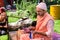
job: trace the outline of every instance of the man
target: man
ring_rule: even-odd
[[[36,6],[37,18],[37,23],[36,28],[34,33],[33,38],[43,38],[45,40],[51,40],[52,35],[53,31],[54,22],[52,17],[48,14],[47,9],[47,7],[45,3],[42,2],[40,3]]]

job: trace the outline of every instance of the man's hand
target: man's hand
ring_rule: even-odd
[[[35,27],[31,26],[28,28],[31,30],[35,30]]]
[[[48,36],[46,34],[42,32],[38,32],[34,31],[33,34],[37,34],[45,36]]]
[[[30,31],[29,28],[24,28],[23,30],[27,33],[31,32]]]

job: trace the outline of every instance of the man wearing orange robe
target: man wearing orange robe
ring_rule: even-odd
[[[47,7],[45,3],[42,2],[40,3],[36,6],[37,18],[37,23],[36,28],[34,33],[33,38],[40,38],[44,40],[52,40],[52,36],[54,23],[53,18],[49,15],[47,11]]]

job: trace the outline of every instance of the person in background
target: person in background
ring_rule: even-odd
[[[1,36],[8,34],[7,30],[8,28],[8,18],[5,10],[4,7],[0,7],[0,36]],[[2,37],[2,38],[3,38],[4,37]]]

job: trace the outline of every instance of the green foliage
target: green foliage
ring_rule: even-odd
[[[7,12],[7,14],[9,17],[22,18],[22,17],[29,17],[33,19],[33,18],[36,18],[35,6],[36,7],[37,3],[35,2],[36,0],[31,0],[31,1],[27,2],[27,0],[22,0],[20,4],[18,3],[16,4],[17,10],[15,13],[12,13],[12,12]],[[18,2],[19,0],[16,1]],[[33,1],[31,2],[31,1]],[[10,19],[9,19],[10,20]],[[10,21],[9,22],[10,22]]]
[[[10,23],[11,22],[15,22],[19,19],[18,18],[12,17],[8,17],[8,21]]]
[[[0,36],[0,40],[8,40],[8,36],[6,35],[2,35],[4,36]]]
[[[20,4],[19,3],[17,9],[18,13],[17,11],[18,15],[18,16],[22,17],[22,13],[24,17],[24,15],[26,15],[32,18],[32,17],[36,17],[35,6],[36,8],[37,3],[35,1],[37,0],[33,0],[31,3],[31,1],[29,2],[22,0]],[[33,2],[34,2],[34,3],[33,4]],[[20,11],[21,10],[23,11]]]
[[[29,15],[28,10],[23,10],[25,11],[22,10],[16,13],[18,13],[18,16],[20,16],[20,18],[25,17],[29,17]]]

